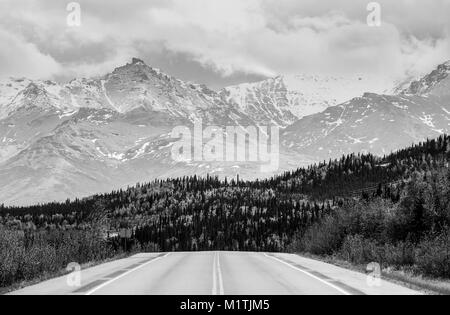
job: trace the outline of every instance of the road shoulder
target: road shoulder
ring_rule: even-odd
[[[425,278],[421,276],[415,275],[411,272],[399,270],[395,270],[391,268],[387,268],[382,270],[381,278],[385,281],[428,295],[450,295],[450,281],[443,279],[435,279]],[[366,266],[352,264],[347,261],[330,256],[326,257],[319,256],[306,253],[296,253],[297,256],[323,262],[329,264],[365,275],[367,275]]]

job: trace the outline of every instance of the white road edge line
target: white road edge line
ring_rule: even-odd
[[[217,252],[214,253],[213,268],[213,276],[212,274],[213,280],[212,295],[224,295],[224,291],[222,274],[220,264],[220,254]]]
[[[265,253],[264,254],[265,256],[269,258],[273,259],[291,268],[301,272],[311,277],[312,278],[317,280],[331,287],[336,290],[345,295],[352,295],[352,294],[342,289],[337,286],[322,279],[304,270],[303,270],[281,260],[274,256],[269,255]]]
[[[87,296],[91,295],[101,289],[118,280],[142,268],[166,257],[170,255],[170,253],[167,253],[166,255],[155,258],[150,261],[135,268],[130,270],[125,273],[102,284],[93,289],[85,294]]]

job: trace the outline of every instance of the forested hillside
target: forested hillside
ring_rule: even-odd
[[[113,256],[123,251],[144,250],[178,251],[213,250],[268,251],[301,251],[324,255],[338,254],[357,263],[381,261],[397,266],[411,266],[426,274],[450,277],[449,255],[448,228],[450,221],[450,176],[448,165],[450,154],[450,137],[442,136],[383,157],[368,155],[351,155],[277,176],[271,179],[248,182],[237,178],[221,181],[215,177],[200,178],[188,177],[148,183],[85,199],[27,207],[0,207],[0,285],[6,285],[18,280],[32,278],[39,274],[56,270],[73,261],[82,262]],[[118,233],[125,228],[131,232],[131,238],[121,239]]]

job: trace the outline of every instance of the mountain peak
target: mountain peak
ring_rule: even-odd
[[[132,64],[143,65],[145,65],[145,62],[141,59],[135,57],[133,58],[132,59]]]
[[[403,91],[403,94],[407,94],[420,95],[425,96],[431,93],[435,92],[440,95],[443,93],[448,93],[447,89],[448,85],[448,79],[450,72],[450,60],[444,63],[437,66],[437,68],[430,73],[419,80],[415,81],[410,84],[409,88]],[[441,89],[439,89],[439,86],[443,85],[447,85]],[[434,90],[438,89],[437,91]]]
[[[25,87],[24,93],[27,95],[37,95],[43,93],[47,92],[46,91],[40,87],[37,83],[33,82],[30,82],[26,88]]]
[[[440,66],[440,67],[445,68],[448,70],[450,70],[450,60],[447,61],[441,65]]]

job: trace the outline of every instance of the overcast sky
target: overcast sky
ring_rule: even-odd
[[[438,64],[450,59],[450,0],[381,0],[382,27],[369,27],[366,22],[368,0],[356,0],[79,0],[81,7],[81,27],[68,27],[66,20],[68,13],[65,6],[72,1],[54,0],[0,0],[0,77],[14,76],[63,80],[74,77],[100,75],[128,62],[136,55],[149,64],[182,79],[205,83],[214,88],[283,74],[312,73],[332,74],[367,73],[400,78],[406,75],[417,75],[428,71]]]

